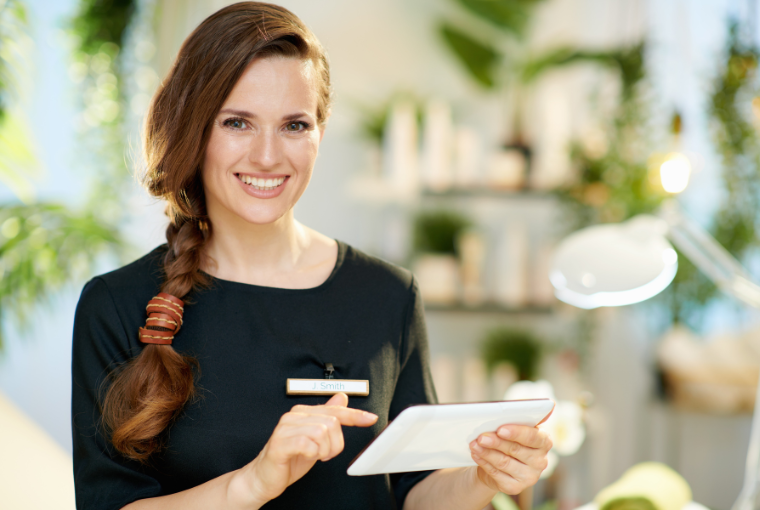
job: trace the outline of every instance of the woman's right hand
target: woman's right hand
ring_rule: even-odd
[[[282,416],[271,437],[259,455],[250,463],[240,470],[230,484],[230,496],[239,501],[243,499],[249,501],[255,508],[280,495],[287,487],[299,479],[314,466],[317,460],[327,461],[338,455],[345,448],[341,425],[366,427],[374,424],[378,417],[371,413],[347,407],[348,399],[345,393],[337,393],[324,405],[309,406],[305,405],[296,405],[287,413]]]

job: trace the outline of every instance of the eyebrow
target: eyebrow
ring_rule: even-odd
[[[223,114],[230,114],[245,118],[257,118],[256,114],[244,110],[230,109],[223,109],[218,113]],[[293,120],[304,117],[310,117],[310,115],[305,112],[298,112],[296,113],[289,114],[283,117],[283,120]]]

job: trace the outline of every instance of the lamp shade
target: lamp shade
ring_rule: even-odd
[[[637,303],[654,296],[666,288],[674,278],[677,270],[677,254],[665,237],[669,227],[662,219],[646,215],[640,215],[624,223],[588,227],[572,234],[563,240],[556,251],[549,277],[558,299],[577,307],[588,309],[604,306],[619,306]]]

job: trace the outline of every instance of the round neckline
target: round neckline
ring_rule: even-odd
[[[223,279],[211,275],[200,269],[199,271],[211,278],[212,282],[217,282],[225,287],[236,288],[242,290],[248,290],[267,291],[285,293],[308,293],[322,290],[330,284],[335,278],[343,264],[347,247],[341,240],[333,239],[337,242],[338,252],[335,264],[331,272],[325,281],[315,287],[301,288],[287,288],[266,286]]]

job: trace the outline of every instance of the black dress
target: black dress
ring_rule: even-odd
[[[74,469],[77,508],[84,510],[117,510],[133,501],[187,490],[247,464],[260,453],[282,415],[298,404],[325,404],[327,396],[286,396],[286,378],[323,378],[325,363],[333,363],[337,379],[369,379],[369,397],[349,397],[349,406],[378,414],[379,419],[371,428],[343,427],[345,446],[343,453],[325,463],[318,461],[310,471],[264,509],[400,509],[410,488],[431,472],[353,477],[346,475],[348,464],[389,421],[408,405],[437,402],[429,367],[429,357],[422,303],[412,274],[338,241],[338,261],[326,282],[312,289],[286,289],[258,286],[212,278],[212,288],[192,294],[193,304],[185,305],[184,324],[172,343],[177,351],[197,358],[200,366],[200,398],[190,403],[166,434],[167,449],[153,458],[147,467],[121,457],[103,436],[99,404],[105,378],[113,368],[141,352],[137,329],[145,324],[147,301],[158,292],[162,277],[161,261],[166,250],[166,244],[121,269],[94,278],[84,286],[76,311],[73,342],[72,420]]]

